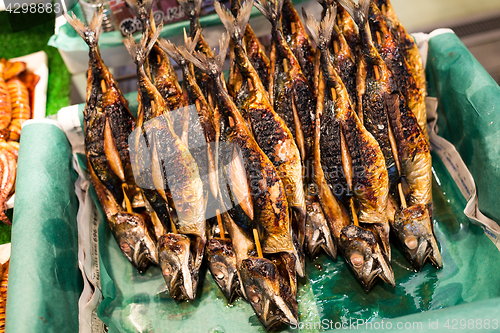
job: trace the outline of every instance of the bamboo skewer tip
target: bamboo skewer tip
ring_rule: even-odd
[[[263,258],[263,256],[260,242],[258,234],[257,229],[253,229],[253,234],[255,242],[258,255],[259,258]]]

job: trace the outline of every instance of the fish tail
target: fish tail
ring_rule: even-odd
[[[184,11],[190,20],[194,20],[198,19],[201,10],[202,0],[177,0],[177,1]]]
[[[246,28],[251,12],[253,4],[251,0],[247,0],[242,4],[238,14],[236,17],[226,8],[223,8],[220,2],[216,1],[214,5],[215,9],[221,20],[221,21],[226,28],[231,39],[238,43],[244,36]]]
[[[270,21],[272,25],[277,26],[280,20],[282,11],[283,0],[255,0],[254,4],[257,9]]]
[[[134,61],[139,67],[144,64],[150,52],[157,40],[161,31],[162,25],[160,23],[159,30],[158,28],[151,38],[148,44],[148,37],[147,28],[138,44],[134,39],[130,33],[127,38],[123,40],[124,45]]]
[[[103,20],[103,7],[100,7],[98,11],[94,15],[89,25],[87,27],[80,19],[79,20],[73,12],[71,17],[68,13],[64,13],[65,18],[68,22],[84,40],[88,44],[90,48],[97,46],[101,27]]]
[[[180,53],[189,61],[193,63],[194,65],[213,77],[218,77],[222,73],[222,69],[225,59],[229,44],[229,38],[227,34],[223,33],[219,41],[219,55],[210,56],[202,52],[198,51],[194,51],[191,53],[185,48],[179,48]]]
[[[363,28],[366,24],[368,20],[368,13],[370,5],[370,0],[360,0],[356,4],[354,0],[337,0],[340,5],[348,12],[353,19],[356,24],[359,28]]]
[[[180,62],[184,59],[180,53],[177,47],[171,41],[163,39],[164,38],[159,38],[158,40],[158,44],[160,48],[168,54],[176,63],[180,64]]]
[[[333,28],[334,28],[336,13],[336,6],[331,6],[327,9],[324,17],[320,23],[310,14],[306,11],[304,7],[302,8],[302,12],[306,28],[307,28],[309,32],[311,37],[314,41],[318,47],[327,47],[331,40]]]
[[[151,11],[152,11],[152,0],[125,0],[125,1],[130,8],[143,24],[149,19]]]

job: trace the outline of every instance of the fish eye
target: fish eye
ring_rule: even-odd
[[[120,244],[120,248],[123,252],[128,253],[132,251],[132,249],[128,243],[124,242]]]
[[[247,291],[248,297],[248,298],[253,304],[257,304],[260,302],[261,298],[261,297],[258,291],[255,287],[251,286],[250,285],[248,292]]]
[[[356,251],[351,254],[350,259],[351,262],[354,267],[358,268],[362,267],[364,263],[364,259],[361,253],[360,253]]]
[[[417,248],[418,244],[418,239],[414,236],[410,236],[406,238],[405,241],[404,240],[406,246],[411,250],[413,250]]]
[[[221,281],[228,276],[226,267],[222,264],[218,263],[212,267],[212,272],[215,278],[219,281]]]

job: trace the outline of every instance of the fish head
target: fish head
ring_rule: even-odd
[[[240,272],[242,283],[245,287],[245,291],[247,298],[261,322],[268,331],[278,327],[282,324],[293,325],[297,325],[298,323],[296,312],[291,305],[287,303],[282,293],[286,293],[282,285],[287,283],[280,276],[276,265],[266,258],[257,258],[253,257],[242,261]]]
[[[109,225],[112,233],[122,252],[137,270],[142,273],[147,267],[150,261],[157,265],[158,262],[158,254],[155,241],[152,234],[149,229],[148,229],[142,216],[138,214],[125,212],[118,212],[109,219]]]
[[[339,243],[343,250],[345,259],[348,264],[352,269],[367,292],[373,285],[377,277],[379,277],[391,286],[395,286],[394,274],[387,256],[382,252],[375,236],[372,232],[355,225],[350,225],[342,228]]]
[[[311,259],[315,258],[318,255],[321,248],[332,258],[336,260],[337,254],[337,249],[327,222],[320,205],[317,201],[307,205],[307,217],[305,225],[305,248]]]
[[[225,296],[229,303],[231,303],[237,295],[240,287],[240,283],[238,278],[236,257],[234,251],[232,243],[230,239],[213,238],[208,241],[206,248],[206,253],[209,269],[215,281]]]
[[[442,269],[442,260],[441,256],[435,235],[429,211],[426,205],[422,204],[418,204],[401,210],[396,213],[392,227],[396,235],[405,255],[408,259],[414,268],[420,271],[428,258],[437,269]]]
[[[169,233],[160,237],[158,241],[159,263],[166,285],[172,298],[177,300],[190,299],[194,299],[197,283],[197,274],[193,274],[192,264],[192,258],[190,250],[191,241],[188,236],[180,234]]]

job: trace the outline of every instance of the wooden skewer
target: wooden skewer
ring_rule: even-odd
[[[128,213],[132,213],[133,211],[131,203],[126,193],[126,192],[125,188],[126,190],[127,184],[125,183],[122,184],[122,189],[124,196],[126,207]]]
[[[350,201],[352,213],[354,225],[359,226],[359,222],[358,219],[357,214],[354,207],[354,202],[352,198],[351,197]]]
[[[173,221],[171,219],[171,223],[172,233],[174,234],[178,234],[178,231]]]
[[[401,203],[403,209],[407,208],[407,205],[404,193],[403,191],[401,182],[399,182],[398,187]]]
[[[380,46],[382,44],[381,39],[381,37],[379,31],[376,31],[376,34],[377,42]]]
[[[290,24],[291,26],[291,30],[292,34],[295,34],[296,33],[296,29],[295,22],[291,22]]]
[[[220,210],[218,209],[216,209],[217,219],[218,224],[220,233],[220,237],[221,239],[225,239],[225,233],[223,225],[220,214]]]
[[[253,229],[253,233],[255,242],[258,255],[259,258],[263,258],[263,256],[260,242],[258,234],[257,229]]]
[[[288,66],[287,59],[283,59],[283,67],[285,72],[288,72]]]
[[[106,92],[107,90],[106,82],[103,80],[101,80],[101,88],[104,94]]]
[[[375,75],[375,79],[378,81],[380,78],[380,76],[378,68],[376,65],[373,67]]]
[[[389,123],[388,130],[388,132],[389,140],[397,169],[399,173],[400,175],[401,173],[401,165],[399,159],[397,148],[393,132],[391,127]],[[401,182],[399,182],[398,185],[398,190],[401,202],[401,205],[404,210],[407,206],[407,205]]]
[[[337,41],[335,41],[333,42],[334,54],[338,54],[339,50],[338,44]]]
[[[334,88],[331,88],[331,92],[332,100],[336,100],[336,92]]]

